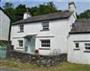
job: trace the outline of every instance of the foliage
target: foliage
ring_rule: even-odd
[[[50,2],[46,4],[41,4],[37,7],[32,7],[30,11],[31,12],[33,16],[46,14],[56,12],[58,11],[53,3],[54,2]]]
[[[2,47],[6,48],[6,44],[5,44],[2,42],[0,42],[0,48],[4,48]]]
[[[59,9],[58,11],[53,2],[49,2],[46,4],[47,3],[41,4],[38,6],[33,7],[29,8],[30,7],[26,8],[26,6],[21,4],[16,7],[14,7],[12,3],[6,2],[4,6],[3,7],[5,11],[7,14],[8,15],[10,16],[12,22],[17,22],[15,21],[19,20],[23,18],[24,11],[25,12],[28,10],[31,14],[33,16],[41,15],[45,14],[52,13],[59,11]],[[80,18],[78,19],[83,18],[90,18],[90,10],[87,10],[76,17]],[[61,11],[61,10],[60,9],[60,11]]]
[[[12,8],[13,6],[13,4],[8,2],[6,2],[4,6],[3,5],[4,9]]]
[[[19,5],[15,8],[15,21],[22,19],[23,17],[24,12],[26,12],[26,6],[21,4]]]
[[[86,10],[86,11],[82,13],[79,15],[78,14],[78,18],[90,18],[90,10]]]
[[[36,6],[31,8],[26,8],[26,6],[21,4],[14,8],[12,3],[6,2],[4,6],[3,7],[5,11],[10,17],[12,21],[13,22],[14,22],[23,18],[24,11],[25,13],[27,10],[28,9],[28,10],[32,15],[33,16],[41,15],[50,13],[57,12],[58,11],[53,3],[54,2],[50,2],[46,4],[41,4],[38,6]]]

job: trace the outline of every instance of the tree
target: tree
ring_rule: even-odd
[[[19,5],[15,8],[15,12],[16,20],[19,20],[23,18],[24,11],[25,13],[26,11],[26,6],[21,4]]]
[[[56,12],[58,11],[55,6],[53,2],[49,2],[46,4],[41,4],[37,7],[32,7],[30,10],[30,11],[33,16],[46,14]]]
[[[3,5],[4,10],[11,19],[13,22],[14,17],[15,18],[13,5],[12,3],[6,2],[4,6]]]
[[[13,4],[8,2],[7,1],[3,7],[5,9],[12,8],[13,6]]]
[[[78,14],[78,18],[90,18],[90,10],[86,10],[86,11],[82,13],[79,15]]]
[[[26,6],[21,4],[14,8],[13,4],[8,2],[6,3],[5,3],[4,7],[3,5],[4,11],[8,14],[6,15],[10,16],[11,20],[11,22],[14,22],[23,18],[24,11],[25,13],[26,11]]]
[[[7,2],[7,4],[6,2],[4,6],[3,6],[6,13],[11,17],[11,21],[14,22],[23,18],[24,11],[25,13],[27,10],[28,9],[29,11],[32,15],[33,16],[41,15],[50,13],[57,12],[58,11],[55,6],[53,2],[49,2],[46,4],[40,4],[39,6],[31,7],[33,8],[26,8],[26,6],[21,4],[14,8],[12,3]]]

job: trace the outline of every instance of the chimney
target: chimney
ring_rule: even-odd
[[[29,12],[27,8],[27,11],[24,13],[23,18],[24,19],[30,18],[31,16],[30,12]]]
[[[76,15],[76,7],[74,1],[75,0],[69,0],[68,8],[70,12],[73,12],[74,17],[77,18]]]

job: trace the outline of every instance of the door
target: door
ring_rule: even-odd
[[[35,47],[35,38],[33,37],[29,37],[31,38],[27,38],[25,42],[25,52],[33,54],[31,53],[34,53]]]
[[[30,49],[32,53],[35,51],[35,39],[36,38],[32,37],[30,43]]]
[[[1,47],[0,45],[0,59],[6,58],[6,48],[5,47]]]

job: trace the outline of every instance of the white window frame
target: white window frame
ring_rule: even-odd
[[[79,42],[76,42],[75,45],[76,48],[79,48],[80,46]]]
[[[80,42],[74,42],[75,48],[76,49],[80,49]]]
[[[23,40],[18,40],[19,46],[19,47],[23,47]]]
[[[41,41],[41,47],[50,47],[51,45],[50,41],[51,43],[50,39],[44,39],[42,40]]]
[[[24,32],[24,25],[22,24],[19,25],[20,32]]]
[[[90,41],[89,43],[85,43],[85,49],[86,51],[90,51]]]
[[[49,29],[49,22],[47,21],[43,22],[42,23],[43,30],[42,28],[43,31],[48,31]]]

